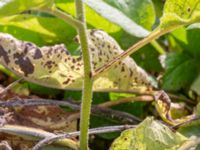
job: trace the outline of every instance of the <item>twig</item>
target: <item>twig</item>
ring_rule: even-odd
[[[184,122],[182,122],[172,127],[173,129],[177,129],[181,126],[185,125],[194,121],[200,120],[200,116],[196,116],[198,117],[195,117],[191,119],[187,120]]]
[[[141,101],[145,102],[149,102],[154,100],[152,96],[138,96],[134,97],[130,97],[124,98],[118,100],[112,101],[108,101],[104,103],[98,105],[98,107],[105,107],[103,108],[107,107],[110,107],[121,104],[126,103],[140,101],[141,103]]]
[[[123,123],[126,123],[137,124],[142,121],[141,120],[141,119],[138,118],[128,113],[116,110],[114,110],[107,108],[103,108],[96,106],[97,107],[92,107],[92,113],[94,113],[101,116],[110,117],[114,119],[115,118],[119,120]]]
[[[185,142],[178,150],[188,150],[193,149],[191,148],[198,146],[196,145],[200,144],[200,138],[198,137],[196,138],[195,138]]]
[[[85,19],[85,12],[84,7],[83,0],[75,0],[76,8],[76,18],[83,24],[78,29],[79,36],[81,45],[83,62],[84,66],[84,76],[82,93],[81,108],[80,127],[81,134],[80,135],[80,149],[83,150],[87,150],[88,148],[88,131],[90,120],[91,107],[92,99],[93,90],[92,92],[93,83],[92,72],[92,67],[89,49],[88,44],[87,27]]]
[[[174,99],[187,102],[191,104],[196,104],[196,102],[191,100],[191,99],[186,98],[186,97],[175,95],[171,93],[167,93],[170,98],[173,99]]]
[[[2,98],[4,94],[13,87],[17,84],[23,80],[23,78],[21,78],[17,80],[8,85],[7,87],[0,91],[0,95]]]
[[[141,40],[132,46],[127,50],[120,54],[112,60],[107,63],[101,67],[95,70],[94,74],[93,75],[94,78],[109,69],[115,64],[119,62],[119,61],[124,59],[128,56],[136,51],[145,45],[159,37],[164,34],[170,31],[166,30],[163,30],[157,29],[152,32],[145,38]]]
[[[7,141],[3,141],[0,143],[0,147],[4,147],[5,149],[3,150],[12,150],[11,146],[9,145]]]
[[[79,104],[74,102],[54,100],[46,99],[26,99],[22,100],[18,100],[4,101],[0,101],[0,107],[9,107],[26,106],[30,106],[47,105],[56,105],[65,106],[75,110],[80,110],[80,106]],[[108,108],[104,108],[96,106],[93,106],[92,109],[93,115],[98,115],[107,117],[114,118],[121,121],[121,122],[126,123],[136,124],[140,122],[141,120],[138,118],[132,115],[125,112],[117,111],[118,110],[113,110]],[[78,114],[77,112],[77,116],[80,116],[79,112]]]
[[[36,141],[40,140],[44,138],[55,136],[55,134],[39,129],[24,126],[14,125],[9,125],[7,124],[0,127],[0,133],[5,133],[22,137],[23,138],[30,139],[28,140]],[[57,141],[56,140],[56,144],[58,144],[69,147],[74,149],[78,149],[79,148],[79,144],[76,142],[70,139],[66,138],[62,139],[61,139]]]
[[[78,20],[74,18],[70,15],[64,12],[59,10],[59,9],[56,8],[56,6],[54,6],[50,8],[48,7],[44,7],[38,11],[43,12],[45,12],[55,16],[62,19],[67,23],[71,25],[73,27],[77,29],[81,26],[82,26],[82,23]]]
[[[0,101],[0,107],[10,107],[25,106],[31,106],[46,105],[56,105],[65,106],[71,108],[75,110],[80,110],[80,106],[74,103],[66,101],[53,100],[49,99],[26,99],[20,100],[22,99],[18,99],[16,100]]]
[[[42,140],[35,145],[32,150],[38,150],[45,146],[45,145],[50,144],[60,139],[67,138],[80,135],[80,131],[76,131],[78,132],[66,133],[68,134],[62,134],[50,137],[48,137]],[[109,133],[113,132],[117,132],[125,130],[130,128],[134,128],[137,126],[133,125],[119,125],[121,126],[116,126],[102,127],[90,129],[88,133],[90,134],[88,135],[94,134]]]

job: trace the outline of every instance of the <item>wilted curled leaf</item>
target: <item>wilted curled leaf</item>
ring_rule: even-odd
[[[40,48],[32,43],[18,40],[10,35],[1,32],[0,37],[0,63],[18,75],[23,77],[27,80],[45,86],[63,89],[82,89],[83,73],[83,62],[81,56],[73,56],[69,54],[69,53],[63,44],[52,46],[45,46]],[[142,68],[138,67],[132,58],[128,57],[121,61],[110,69],[101,75],[94,79],[94,85],[93,89],[97,91],[129,91],[137,89],[144,90],[149,86],[153,86],[154,85],[152,80]],[[92,60],[93,71],[94,70],[100,67],[114,58],[118,55],[123,52],[115,40],[106,33],[100,30],[88,30],[89,42],[89,48]]]
[[[186,140],[187,142],[187,138],[177,132],[175,132],[171,131],[168,127],[162,124],[158,121],[156,121],[151,118],[147,118],[137,127],[133,129],[125,130],[127,131],[122,132],[121,136],[116,139],[113,143],[110,148],[110,150],[148,150],[174,150],[178,149]]]

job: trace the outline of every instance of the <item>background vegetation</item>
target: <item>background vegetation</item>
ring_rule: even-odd
[[[167,92],[173,99],[171,114],[173,118],[178,118],[189,115],[195,111],[197,117],[199,113],[200,83],[200,24],[193,21],[195,24],[179,28],[167,34],[143,47],[138,51],[131,55],[131,56],[138,64],[159,81],[159,87]],[[86,16],[87,25],[89,29],[101,29],[105,31],[114,38],[120,44],[121,48],[125,50],[148,35],[152,31],[160,24],[160,17],[163,16],[163,8],[166,1],[158,0],[106,0],[102,1],[98,0],[85,0]],[[131,144],[131,139],[136,136],[147,134],[149,137],[142,137],[134,141],[141,149],[167,149],[177,149],[192,136],[198,138],[200,135],[199,120],[177,128],[178,133],[173,132],[169,129],[164,130],[165,126],[159,122],[155,121],[147,116],[153,116],[160,121],[159,113],[155,110],[154,102],[146,102],[138,101],[120,104],[112,107],[112,109],[128,113],[139,118],[139,122],[147,118],[136,131],[132,129],[124,132],[111,146],[111,150],[118,149],[127,149]],[[59,44],[64,43],[70,52],[75,55],[79,55],[80,46],[72,39],[77,35],[76,30],[62,20],[46,13],[33,10],[24,11],[18,14],[12,15],[0,8],[0,31],[11,34],[18,39],[32,42],[39,46]],[[48,88],[36,85],[32,83],[22,82],[11,89],[1,99],[9,99],[18,97],[23,98],[35,98],[35,96],[42,98],[65,100],[70,99],[76,101],[81,101],[81,91],[67,91]],[[107,134],[101,134],[90,137],[90,147],[95,150],[100,149],[108,149],[113,141],[119,136],[119,133],[111,133]],[[135,94],[104,92],[95,92],[93,96],[93,104],[98,104],[106,102],[119,100],[135,96]],[[90,128],[125,124],[127,123],[120,120],[116,120],[110,117],[100,115],[96,116],[92,115],[90,124]],[[61,10],[75,17],[75,9],[74,0],[54,0],[56,6]],[[3,89],[8,85],[14,81],[17,77],[1,66],[0,79],[0,83]],[[23,123],[18,120],[20,118],[15,118],[14,123],[45,129],[42,125],[31,125],[24,121]],[[22,112],[16,109],[7,111],[17,113],[21,116],[27,115],[27,112]],[[191,6],[186,1],[187,9],[183,11],[197,10],[189,7]],[[65,113],[70,111],[66,108],[55,108]],[[8,139],[6,135],[2,135],[2,140]],[[199,1],[192,1],[199,7]],[[172,25],[169,22],[167,25],[163,23],[163,27]],[[5,108],[1,107],[0,110],[5,113]],[[182,8],[182,3],[177,0],[177,2]],[[54,124],[57,117],[53,116]],[[14,146],[21,146],[20,142]],[[72,128],[77,128],[75,123]],[[153,128],[158,129],[158,134]],[[145,129],[150,126],[152,129]],[[197,139],[196,146],[199,143]],[[56,149],[62,149],[57,146]],[[128,140],[122,141],[127,138]],[[30,143],[25,145],[31,145]]]

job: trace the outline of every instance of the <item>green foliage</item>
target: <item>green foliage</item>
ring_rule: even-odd
[[[1,18],[3,16],[7,16],[23,12],[24,11],[26,11],[32,9],[38,9],[44,7],[51,6],[53,4],[53,0],[33,0],[29,1],[25,0],[4,0],[0,1],[0,14]]]
[[[167,91],[178,92],[183,95],[182,91],[194,91],[199,97],[200,93],[200,35],[200,23],[194,23],[200,21],[200,0],[166,0],[165,4],[160,0],[84,0],[86,11],[86,16],[87,24],[89,28],[101,29],[108,33],[108,37],[112,36],[117,42],[112,43],[115,47],[119,47],[117,43],[125,50],[144,37],[150,34],[153,29],[159,30],[165,33],[172,31],[170,34],[158,40],[156,44],[152,43],[143,47],[137,52],[127,59],[126,68],[134,68],[134,65],[130,65],[133,61],[127,61],[132,58],[143,68],[157,77],[161,77],[161,87]],[[75,16],[75,9],[74,0],[34,0],[30,1],[24,0],[4,0],[0,2],[0,31],[11,34],[18,39],[32,42],[40,46],[64,43],[72,54],[79,55],[80,46],[72,40],[76,33],[76,31],[64,21],[46,13],[41,13],[44,8],[51,7],[54,2],[56,7],[69,14]],[[200,136],[199,123],[198,121],[180,128],[177,132],[173,132],[166,126],[161,123],[150,118],[146,118],[137,128],[128,130],[123,132],[120,137],[115,140],[110,149],[112,150],[123,149],[151,149],[161,150],[165,149],[172,150],[178,149],[184,142],[189,140],[185,137]],[[121,75],[128,75],[129,71],[124,74],[120,72],[122,66],[118,65],[118,67],[115,71],[113,68],[105,73],[95,86],[94,90],[100,88],[101,92],[105,90],[106,94],[95,94],[93,98],[95,104],[101,103],[110,100],[117,100],[121,98],[132,96],[132,94],[127,94],[111,93],[112,89],[116,90],[113,85],[115,81],[121,80],[118,87],[118,91],[123,90],[127,90],[127,85],[135,80],[126,80]],[[156,113],[147,103],[135,102],[112,107],[112,108],[133,114],[142,118]],[[28,86],[33,93],[48,95],[48,97],[55,97],[62,92],[59,90],[54,90],[31,84]],[[91,127],[120,124],[106,118],[93,117],[91,120]],[[108,52],[108,49],[103,49],[95,46],[95,62],[100,67],[109,61],[103,58],[104,63],[98,61],[100,51],[104,53]],[[81,96],[81,91],[66,91],[62,96],[66,99],[70,98],[80,100]],[[82,89],[83,71],[82,68],[81,77],[77,79],[78,83],[68,88],[70,89]],[[166,49],[164,64],[165,68],[162,70],[158,57]],[[102,134],[101,137],[108,140],[115,138],[117,134]],[[51,77],[55,80],[60,80],[57,75],[47,75],[48,79]],[[91,42],[89,46],[96,44],[102,45],[102,38],[99,42]],[[12,74],[0,66],[2,71],[11,76]],[[61,73],[66,71],[67,66],[61,66]],[[118,49],[117,54],[122,53],[121,49]],[[116,56],[111,54],[110,60]],[[44,68],[40,68],[41,72],[45,72]],[[141,76],[140,72],[133,75]],[[191,25],[186,28],[182,27],[185,25]],[[22,86],[16,89],[21,91]],[[158,46],[163,50],[159,51]],[[46,80],[44,84],[49,84]],[[180,28],[174,31],[178,26]],[[78,58],[73,55],[72,58]],[[61,58],[56,61],[60,62]],[[37,83],[41,83],[40,79]],[[199,106],[196,110],[199,111]]]
[[[101,29],[111,34],[115,37],[120,37],[121,35],[120,27],[110,22],[106,19],[101,16],[95,12],[95,11],[88,7],[86,7],[86,20],[89,28],[94,28]],[[75,10],[74,1],[72,0],[55,0],[56,6],[66,12],[74,16],[75,14]]]
[[[121,136],[116,139],[115,140],[110,148],[110,150],[131,150],[143,149],[154,150],[176,150],[181,144],[187,140],[187,138],[178,133],[179,132],[175,133],[169,129],[169,128],[158,121],[156,121],[151,118],[147,118],[140,124],[136,127],[137,128],[127,130],[123,132],[122,132]]]
[[[125,1],[115,0],[103,0],[111,6],[118,9],[120,11],[126,16],[139,25],[146,28],[146,29],[151,30],[153,25],[155,22],[155,17],[156,17],[155,13],[154,6],[151,0],[129,0]],[[123,22],[123,18],[122,20],[120,19],[121,22]],[[144,11],[139,11],[142,10]],[[114,13],[113,15],[115,15]]]
[[[172,53],[167,55],[166,62],[166,71],[163,78],[163,88],[170,91],[177,91],[181,89],[188,89],[192,84],[199,74],[200,60],[199,62],[200,51],[199,46],[200,34],[200,29],[194,28],[186,29],[182,28],[177,30],[176,30],[169,35],[170,48],[175,52]]]
[[[22,40],[31,41],[40,46],[46,45],[50,45],[58,43],[64,43],[70,47],[72,43],[73,39],[73,38],[76,34],[76,31],[62,20],[59,19],[54,17],[48,17],[38,16],[30,14],[23,14],[19,15],[15,15],[13,16],[0,18],[0,31],[3,32],[9,33],[13,35],[17,38]]]
[[[169,91],[176,91],[182,89],[186,88],[184,87],[189,87],[194,80],[197,76],[199,71],[198,72],[199,65],[199,61],[195,59],[184,53],[182,54],[175,54],[177,53],[169,55],[168,56],[166,60],[166,71],[164,76],[163,77],[163,88]],[[187,71],[186,69],[187,67]]]
[[[200,4],[199,0],[184,0],[186,1],[180,0],[175,0],[177,1],[171,0],[167,0],[164,7],[163,15],[161,19],[161,22],[160,27],[164,29],[176,27],[183,25],[194,23],[194,22],[198,22],[200,19],[200,14],[199,9],[200,11]]]
[[[200,85],[199,87],[200,83],[200,74],[197,78],[196,80],[195,78],[195,80],[191,86],[191,90],[195,91],[199,96],[200,94]]]
[[[95,10],[96,11],[102,16],[106,18],[110,21],[117,24],[124,29],[128,33],[137,37],[144,37],[148,35],[148,31],[147,31],[137,24],[138,23],[150,29],[155,20],[155,13],[151,3],[150,2],[145,0],[141,2],[139,1],[128,1],[124,2],[120,1],[115,1],[109,0],[111,1],[106,1],[108,4],[102,1],[98,0],[85,0],[85,3]],[[138,11],[139,9],[144,9],[146,11]],[[138,9],[134,9],[136,8],[140,8]],[[114,6],[115,8],[111,7]],[[112,5],[107,5],[110,4]]]

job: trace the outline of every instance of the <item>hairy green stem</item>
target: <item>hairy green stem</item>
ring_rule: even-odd
[[[92,70],[89,51],[88,45],[87,30],[85,19],[84,8],[82,0],[76,0],[76,19],[69,15],[59,10],[54,6],[50,8],[44,8],[39,11],[41,11],[46,12],[55,16],[62,19],[72,26],[78,30],[81,46],[83,56],[84,70],[84,77],[82,95],[81,115],[81,119],[80,128],[81,132],[80,137],[80,145],[81,150],[87,150],[88,146],[88,132],[90,116],[91,109],[92,95],[92,87],[93,83],[92,76]]]
[[[90,117],[91,108],[92,96],[92,87],[93,83],[92,76],[92,70],[89,51],[88,45],[87,34],[86,29],[87,29],[85,21],[85,17],[84,8],[82,0],[76,0],[76,13],[77,19],[81,21],[83,24],[82,28],[80,28],[78,29],[81,45],[83,57],[84,67],[84,78],[82,94],[81,114],[80,125],[80,149],[83,150],[87,150],[88,148],[88,132]]]

